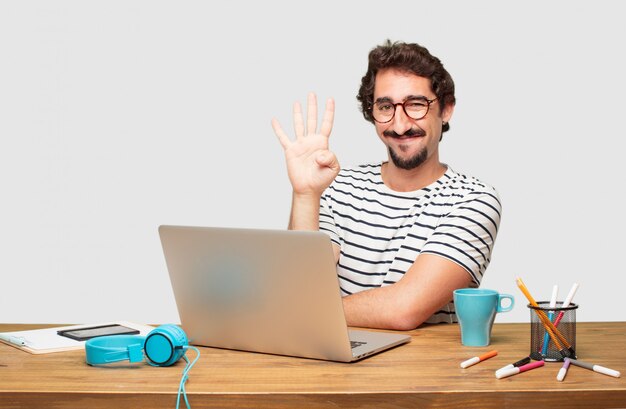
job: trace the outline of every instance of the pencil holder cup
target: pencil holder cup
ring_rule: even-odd
[[[531,326],[530,357],[535,360],[554,361],[563,361],[565,357],[575,359],[576,339],[576,311],[578,308],[578,304],[571,304],[567,307],[563,307],[561,302],[557,302],[555,308],[550,308],[549,302],[545,301],[537,302],[537,306],[528,305],[531,317]],[[547,324],[548,320],[552,325]]]

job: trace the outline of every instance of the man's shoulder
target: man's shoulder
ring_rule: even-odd
[[[441,196],[446,197],[450,204],[463,204],[467,207],[471,203],[478,201],[489,206],[499,212],[502,206],[500,197],[495,187],[476,177],[463,173],[455,171],[449,168],[442,178],[439,179],[435,185],[433,193],[438,192]],[[436,194],[433,196],[440,196]]]
[[[472,194],[481,193],[481,192],[498,196],[497,189],[493,186],[476,177],[463,173],[455,171],[450,168],[438,182],[439,187],[442,188],[460,189]]]

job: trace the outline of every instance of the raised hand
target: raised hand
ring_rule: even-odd
[[[291,182],[294,193],[304,195],[321,195],[326,188],[330,185],[340,170],[339,164],[334,154],[328,149],[329,145],[328,140],[332,129],[334,117],[334,101],[328,98],[319,133],[317,131],[317,101],[314,93],[309,93],[307,100],[307,118],[305,127],[301,105],[298,101],[294,104],[293,115],[296,139],[292,141],[284,131],[276,119],[272,119],[272,126],[284,150],[287,164],[288,175]]]

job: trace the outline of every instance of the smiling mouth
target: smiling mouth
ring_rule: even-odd
[[[399,135],[397,136],[389,136],[393,139],[402,140],[406,140],[410,139],[419,138],[423,137],[425,135]]]

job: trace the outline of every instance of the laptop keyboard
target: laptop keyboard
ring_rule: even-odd
[[[353,349],[362,345],[368,344],[366,343],[368,342],[354,341],[351,340],[350,342],[351,344],[351,348]]]

